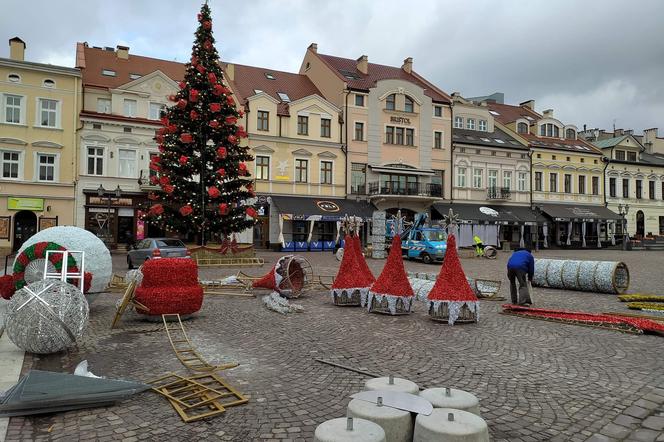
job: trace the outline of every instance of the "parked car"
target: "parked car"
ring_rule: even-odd
[[[127,264],[129,269],[133,269],[135,266],[139,266],[145,261],[149,259],[167,257],[190,257],[190,253],[184,243],[178,239],[168,238],[147,238],[138,242],[135,247],[128,251],[127,256]]]

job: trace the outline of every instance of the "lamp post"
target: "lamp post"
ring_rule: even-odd
[[[622,249],[627,251],[627,244],[629,240],[629,237],[626,230],[626,217],[629,211],[629,204],[618,204],[619,215],[621,216],[622,220],[622,224],[623,240]]]
[[[536,215],[535,226],[535,251],[539,251],[539,219],[541,211],[540,207],[536,205],[533,205],[532,209],[533,209]]]
[[[110,245],[111,241],[110,225],[111,219],[111,203],[113,194],[109,194],[107,197],[107,210],[106,233],[106,237],[107,245]],[[99,198],[106,196],[106,190],[101,183],[97,191]],[[115,197],[118,198],[121,196],[122,190],[118,184],[114,192]]]

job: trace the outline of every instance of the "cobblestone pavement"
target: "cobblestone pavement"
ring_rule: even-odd
[[[264,309],[259,298],[208,296],[198,317],[184,323],[192,340],[212,362],[237,361],[242,365],[221,375],[250,398],[250,402],[209,420],[185,425],[166,400],[148,391],[113,407],[69,412],[34,418],[12,418],[6,440],[225,440],[229,441],[274,440],[310,441],[318,423],[344,415],[349,395],[362,389],[366,376],[314,361],[320,358],[382,375],[390,373],[416,381],[421,386],[451,386],[472,392],[480,398],[481,411],[494,441],[664,441],[664,339],[658,336],[625,334],[614,331],[499,315],[501,302],[482,301],[480,323],[452,327],[430,321],[419,302],[415,313],[404,318],[369,314],[361,308],[337,308],[324,293],[311,293],[295,301],[304,306],[304,313],[281,315]],[[72,370],[80,360],[87,359],[94,374],[145,381],[168,371],[186,373],[170,349],[165,333],[132,313],[126,316],[117,330],[108,330],[119,293],[100,294],[91,304],[90,328],[78,348],[68,353],[41,357],[27,357],[23,369]],[[539,252],[538,256],[622,260],[628,263],[633,281],[629,292],[662,293],[663,253],[592,250]],[[535,289],[535,306],[600,311],[628,311],[613,295],[541,289]],[[502,253],[496,261],[467,258],[461,260],[469,277],[502,279],[501,295],[509,297],[504,268],[508,254]],[[338,264],[331,254],[305,254],[320,273],[333,274]],[[266,266],[247,270],[254,274],[264,274],[280,255],[265,252]],[[202,269],[201,278],[217,278],[230,274],[230,270]],[[407,261],[408,270],[437,271],[437,266]],[[385,262],[369,260],[369,264],[376,275]],[[113,259],[124,272],[122,255]]]

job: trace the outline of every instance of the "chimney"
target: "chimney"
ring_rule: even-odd
[[[643,130],[643,144],[645,148],[647,153],[652,154],[653,152],[653,146],[654,142],[658,135],[658,128],[652,128]]]
[[[10,52],[10,59],[18,61],[24,61],[25,57],[25,50],[26,46],[25,42],[18,37],[14,37],[9,40]]]
[[[633,129],[628,129],[630,130],[625,130],[624,133],[624,135],[633,135]]]
[[[623,129],[615,129],[614,132],[614,137],[624,136],[623,135]]]
[[[368,56],[364,55],[361,56],[361,57],[357,59],[357,68],[360,72],[364,74],[368,74]]]
[[[404,61],[402,67],[403,70],[409,74],[411,74],[412,73],[413,59],[412,57],[407,57]]]
[[[553,118],[553,109],[546,109],[548,110],[544,110],[543,113],[544,118]]]
[[[314,53],[317,53],[317,43],[311,43],[308,48],[310,50]]]
[[[130,47],[126,46],[117,45],[116,47],[117,51],[116,53],[118,58],[121,59],[128,60],[129,54],[129,48]]]
[[[230,63],[227,63],[225,69],[226,78],[231,81],[234,81],[234,64]]]
[[[536,109],[535,108],[535,101],[531,99],[523,102],[519,104],[520,106],[528,108],[532,110]]]

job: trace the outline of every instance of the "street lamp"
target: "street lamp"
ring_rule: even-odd
[[[622,220],[623,242],[622,246],[623,250],[627,250],[627,242],[629,241],[629,237],[626,230],[626,217],[629,211],[629,204],[618,204],[619,215],[621,216]]]
[[[107,195],[107,209],[106,232],[106,238],[108,243],[110,244],[110,240],[111,236],[110,231],[111,206],[112,194]],[[106,190],[101,183],[97,190],[97,193],[100,198],[104,197],[106,194]],[[122,193],[122,190],[118,184],[114,192],[116,198],[120,197]]]

